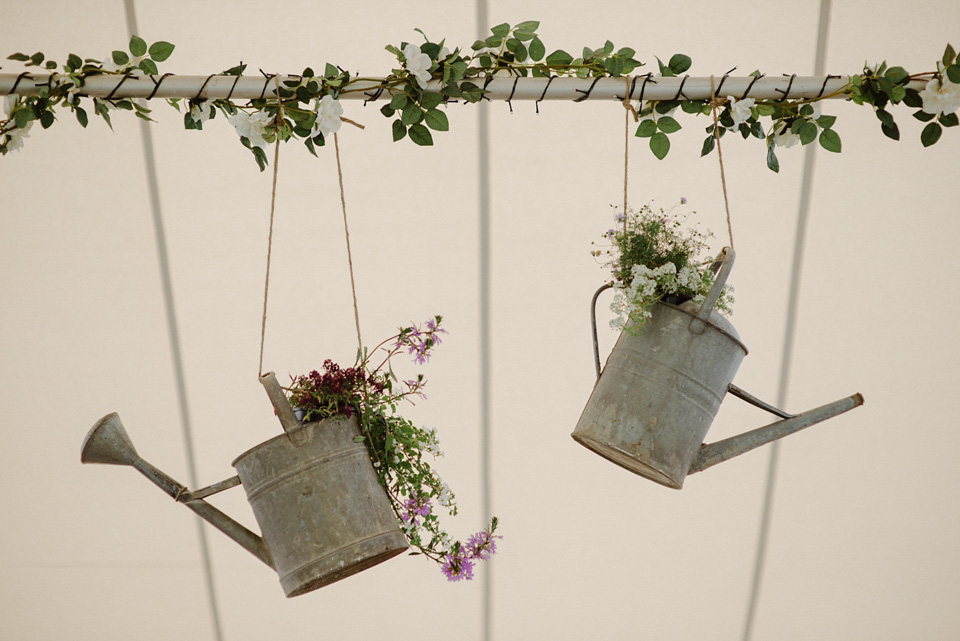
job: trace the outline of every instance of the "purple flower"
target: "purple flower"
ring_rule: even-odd
[[[462,549],[453,554],[447,554],[444,562],[440,568],[449,581],[454,582],[462,580],[472,580],[474,562],[470,559],[464,556]]]
[[[496,552],[496,544],[495,539],[502,538],[487,531],[481,531],[471,536],[468,540],[465,546],[468,554],[472,558],[478,558],[481,560],[487,560],[493,556]]]
[[[430,500],[419,497],[412,497],[407,499],[404,503],[405,512],[400,516],[404,523],[412,522],[415,527],[419,525],[419,521],[415,518],[418,516],[429,516],[431,509]]]

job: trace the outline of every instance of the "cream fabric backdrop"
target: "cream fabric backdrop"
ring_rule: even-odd
[[[84,131],[66,115],[49,132],[35,128],[24,149],[0,159],[0,410],[4,442],[0,449],[0,638],[15,640],[212,639],[194,518],[130,469],[79,465],[79,442],[99,416],[118,411],[142,456],[184,483],[187,479],[138,127],[133,118],[115,117],[113,134],[98,118]],[[788,410],[800,411],[860,391],[866,406],[784,441],[755,639],[955,639],[960,625],[960,482],[956,409],[958,234],[957,130],[926,151],[919,144],[920,123],[895,108],[904,140],[888,141],[869,109],[831,102],[845,151],[818,154]],[[568,438],[594,381],[587,302],[605,275],[587,254],[621,199],[623,111],[619,104],[543,104],[490,105],[492,153],[492,502],[505,536],[493,570],[493,639],[738,639],[743,631],[768,454],[763,449],[688,479],[683,492],[670,491],[612,466]],[[364,132],[345,126],[341,142],[364,339],[373,342],[401,324],[444,313],[451,334],[428,366],[429,398],[410,413],[438,429],[446,455],[438,466],[457,494],[462,513],[450,528],[461,537],[480,527],[476,109],[450,105],[451,130],[426,149],[390,141],[389,122],[372,107],[350,102],[345,115],[368,126]],[[153,134],[201,485],[232,476],[232,458],[279,430],[256,378],[270,186],[221,116],[199,133],[184,130],[176,112],[158,103]],[[384,74],[393,64],[384,44],[418,40],[413,28],[467,47],[476,35],[472,2],[141,2],[137,6],[141,36],[178,46],[163,71],[206,75],[246,61],[251,71],[294,72],[329,61],[368,75]],[[307,596],[286,600],[273,573],[213,529],[208,530],[225,639],[478,639],[481,583],[451,585],[430,563],[404,556]],[[812,72],[819,2],[674,2],[492,2],[492,23],[539,19],[546,47],[633,46],[644,61],[686,52],[698,74]],[[295,144],[282,148],[264,368],[284,376],[317,367],[325,357],[350,361],[354,332],[332,147],[315,159]],[[803,151],[783,150],[779,176],[766,169],[761,142],[723,141],[737,250],[735,324],[750,350],[736,383],[766,399],[776,394]],[[941,0],[915,2],[835,1],[826,63],[829,73],[847,73],[884,58],[913,71],[930,70],[948,40],[959,46],[960,4]],[[43,51],[59,61],[71,52],[97,58],[127,43],[122,2],[0,1],[0,53]],[[684,119],[668,159],[658,163],[637,138],[631,143],[630,202],[669,205],[686,196],[701,222],[723,239],[723,206],[716,157],[698,158],[706,120]],[[768,417],[731,399],[715,421],[711,441],[762,424]],[[239,489],[213,501],[252,528],[254,520]],[[615,335],[603,328],[600,348],[609,351]]]

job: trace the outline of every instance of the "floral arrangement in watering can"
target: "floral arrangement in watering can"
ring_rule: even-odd
[[[715,281],[714,260],[699,258],[707,247],[706,241],[712,235],[695,227],[683,229],[687,216],[676,216],[672,214],[678,205],[686,205],[686,198],[681,198],[680,202],[666,211],[645,205],[638,211],[628,210],[615,213],[616,226],[605,233],[603,242],[609,244],[607,248],[591,250],[592,255],[605,261],[604,265],[610,268],[615,295],[610,309],[617,315],[610,323],[612,328],[637,336],[651,315],[651,307],[660,300],[678,305],[687,300],[702,302]],[[733,301],[732,288],[725,285],[715,307],[722,312],[730,315]]]
[[[413,397],[426,398],[423,391],[426,382],[422,373],[412,379],[400,380],[393,371],[391,360],[400,353],[408,352],[419,366],[427,362],[433,349],[442,342],[440,335],[447,332],[440,327],[442,317],[437,315],[422,326],[413,325],[400,328],[398,333],[383,341],[371,350],[358,351],[357,359],[352,367],[343,368],[329,359],[323,362],[323,373],[313,371],[306,375],[295,376],[286,391],[300,419],[306,423],[336,417],[358,417],[362,433],[356,440],[366,444],[380,483],[385,489],[404,533],[415,552],[436,561],[449,581],[471,580],[475,562],[489,559],[496,551],[498,518],[493,517],[488,529],[475,533],[464,542],[452,539],[441,527],[434,503],[452,516],[457,514],[455,498],[449,487],[431,467],[428,458],[442,456],[436,430],[420,427],[403,417],[396,409],[402,400],[412,402]]]

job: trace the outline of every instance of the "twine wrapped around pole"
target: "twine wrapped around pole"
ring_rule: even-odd
[[[104,74],[86,77],[82,95],[113,99],[130,98],[234,99],[247,100],[276,95],[270,79],[259,76],[233,76],[229,75],[195,76],[168,74],[161,76]],[[623,100],[623,77],[584,78],[564,77],[543,78],[539,77],[493,77],[484,82],[485,96],[491,100],[524,100],[531,101],[552,100]],[[842,92],[849,80],[849,76],[786,76],[726,77],[720,95],[767,100],[830,98],[847,98]],[[673,100],[682,89],[683,96],[691,100],[708,100],[714,97],[711,88],[711,77],[671,77],[651,76],[644,89],[644,100]],[[13,90],[22,95],[32,95],[63,74],[31,73],[0,73],[0,95],[10,94]],[[374,80],[359,80],[350,84],[339,95],[340,100],[390,101],[391,91],[379,91],[382,82]],[[906,87],[921,91],[926,85],[927,80],[913,80]],[[427,92],[439,92],[441,81],[434,80],[427,84]],[[300,80],[300,76],[279,76],[279,82]]]

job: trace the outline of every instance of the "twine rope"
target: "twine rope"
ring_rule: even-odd
[[[338,179],[343,218],[349,271],[354,314],[358,344],[358,348],[362,351],[362,342],[359,317],[357,295],[356,290],[349,231],[348,227],[347,214],[345,199],[345,192],[343,183],[342,168],[339,149],[338,136],[334,132],[335,153],[337,165]]]
[[[630,119],[631,113],[635,121],[639,121],[639,116],[636,110],[631,103],[631,98],[632,88],[629,76],[625,76],[626,85],[626,89],[622,104],[625,110],[624,145],[624,159],[623,202],[624,230],[626,233],[626,221],[628,202],[628,176],[629,154],[629,143],[630,137],[629,133]]]
[[[278,134],[275,143],[271,196],[266,267],[263,308],[261,329],[260,352],[258,370],[258,377],[263,375],[263,359],[265,336],[265,330],[267,318],[267,309],[272,249],[272,242],[278,170],[279,152],[281,140]],[[279,90],[279,75],[275,76],[278,100],[278,120],[283,123],[283,114],[282,101]]]
[[[714,76],[711,75],[711,93],[713,97],[709,103],[712,109],[712,113],[714,125],[713,133],[718,154],[722,188],[724,200],[728,233],[731,249],[734,249],[734,244],[730,212],[723,160],[720,139],[718,124],[717,109],[727,101],[723,98],[717,96],[714,89]]]

